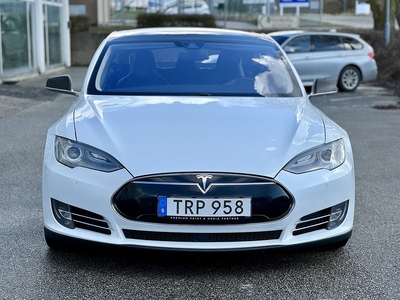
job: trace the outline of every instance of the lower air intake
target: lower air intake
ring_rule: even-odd
[[[279,239],[281,235],[282,231],[279,230],[275,231],[253,232],[247,233],[186,233],[164,232],[160,232],[142,231],[123,229],[124,234],[126,238],[131,239],[148,240],[159,241],[182,242],[242,242],[253,241],[272,240]]]

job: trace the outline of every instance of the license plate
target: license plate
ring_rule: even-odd
[[[229,218],[236,217],[251,217],[251,198],[190,198],[168,197],[160,197],[158,199],[158,216],[163,217],[214,217],[218,218],[225,217]]]

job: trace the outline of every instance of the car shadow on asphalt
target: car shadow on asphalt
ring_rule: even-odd
[[[102,268],[115,270],[128,269],[135,271],[149,272],[149,270],[157,269],[157,273],[167,275],[173,270],[175,273],[185,272],[185,274],[192,272],[218,272],[222,269],[224,273],[230,270],[234,272],[248,270],[258,271],[302,267],[306,265],[318,264],[316,262],[339,261],[338,256],[343,258],[346,262],[345,258],[349,253],[346,246],[342,248],[334,250],[330,250],[321,248],[311,248],[291,250],[283,249],[242,251],[228,252],[197,252],[167,251],[131,248],[124,248],[92,247],[78,247],[60,251],[48,250],[46,257],[47,262],[52,265],[57,266],[64,264],[72,269],[87,268]]]

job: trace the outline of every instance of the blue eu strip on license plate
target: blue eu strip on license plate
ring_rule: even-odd
[[[163,197],[161,196],[159,197],[158,198],[158,216],[162,217],[167,216],[167,197]]]

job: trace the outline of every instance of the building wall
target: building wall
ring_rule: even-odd
[[[98,0],[69,0],[69,4],[72,5],[85,5],[86,7],[86,15],[89,19],[91,24],[97,24],[98,22],[98,6],[97,4]]]
[[[88,66],[96,50],[103,40],[107,37],[109,33],[84,32],[79,32],[71,34],[71,66]]]

